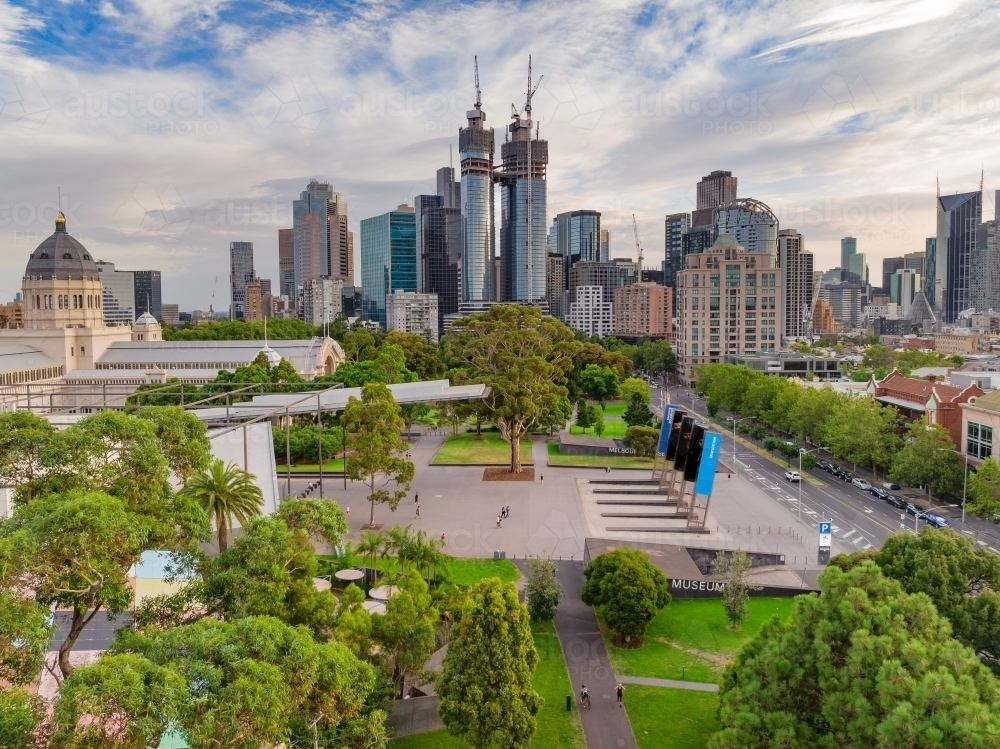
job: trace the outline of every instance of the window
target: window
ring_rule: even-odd
[[[698,287],[699,285],[699,275],[695,273],[692,277],[693,280],[692,285],[694,287]]]
[[[693,342],[692,347],[692,355],[697,356],[698,354],[698,344]]]
[[[716,274],[712,274],[710,277],[710,282],[709,284],[711,288],[718,288],[720,284],[720,275]]]
[[[761,285],[765,287],[772,287],[776,285],[775,281],[776,273],[761,273]]]
[[[992,455],[992,427],[969,421],[967,425],[967,452],[969,456],[980,459],[984,459]]]
[[[694,310],[698,310],[699,308],[699,298],[697,297],[692,297],[691,304],[691,309]]]
[[[726,265],[726,287],[738,287],[740,284],[741,269],[739,265]]]
[[[756,287],[756,282],[757,278],[756,274],[747,274],[745,281],[745,285],[748,287]]]
[[[720,297],[710,297],[710,310],[720,310]]]
[[[757,310],[757,300],[756,296],[747,296],[745,302],[745,310]]]

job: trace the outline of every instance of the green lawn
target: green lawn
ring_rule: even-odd
[[[551,467],[585,467],[602,468],[607,466],[613,468],[630,468],[653,469],[653,458],[648,458],[621,456],[605,456],[565,455],[560,453],[558,443],[551,441],[548,445],[548,462]]]
[[[507,465],[510,461],[510,445],[496,432],[484,432],[481,439],[476,439],[474,431],[449,436],[441,447],[433,460],[431,465]],[[523,465],[532,465],[531,439],[521,439],[521,459]]]
[[[622,418],[627,407],[626,403],[622,401],[618,401],[616,402],[610,402],[606,403],[604,410],[605,417],[615,417]]]
[[[600,436],[605,438],[618,439],[623,439],[628,428],[624,421],[605,418],[605,430]],[[570,429],[570,433],[576,435],[581,435],[585,432],[579,427],[574,424]],[[597,436],[593,426],[587,429],[586,434],[590,436]]]
[[[533,627],[534,644],[540,658],[533,679],[533,687],[543,697],[544,703],[537,717],[538,724],[530,746],[540,749],[585,749],[585,742],[577,711],[565,711],[565,695],[573,694],[559,642],[555,635],[551,624]],[[391,749],[467,749],[468,745],[442,730],[392,740],[390,744]]]
[[[498,560],[479,558],[464,558],[448,557],[448,563],[451,576],[454,582],[468,585],[474,585],[481,580],[491,577],[498,577],[505,582],[514,582],[521,577],[520,570],[509,560]],[[375,568],[385,572],[400,572],[398,560],[394,557],[383,558],[376,556],[374,564]],[[355,567],[370,564],[372,559],[354,555],[345,567]],[[330,555],[317,555],[319,559],[331,561],[335,558]]]
[[[749,602],[750,616],[738,632],[729,631],[721,599],[685,599],[673,601],[657,614],[647,630],[644,647],[636,649],[616,648],[610,638],[606,638],[611,659],[616,672],[629,675],[706,682],[716,682],[721,674],[723,666],[711,658],[698,655],[694,651],[728,658],[774,614],[783,619],[789,615],[794,598],[751,598]],[[675,647],[669,643],[677,643],[681,647]]]
[[[713,733],[721,728],[716,718],[718,695],[711,693],[627,684],[624,701],[639,749],[704,749]]]
[[[339,458],[323,464],[323,471],[340,472],[344,471],[343,464],[343,458]],[[291,473],[302,472],[319,472],[318,464],[293,464],[291,467]],[[287,474],[287,470],[285,464],[278,464],[276,470],[279,477],[283,474]]]

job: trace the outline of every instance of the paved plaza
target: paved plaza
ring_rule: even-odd
[[[656,531],[608,532],[605,528],[623,523],[600,516],[610,507],[597,504],[590,479],[636,480],[650,477],[648,471],[612,470],[609,475],[601,468],[547,468],[546,442],[541,436],[534,439],[535,480],[531,482],[484,482],[482,466],[430,466],[430,462],[445,438],[441,436],[422,436],[412,441],[412,458],[417,468],[411,491],[395,513],[384,505],[376,505],[375,522],[387,527],[410,524],[436,538],[445,533],[447,553],[458,556],[491,557],[495,550],[504,550],[511,559],[530,555],[545,555],[566,560],[582,560],[585,538],[592,537],[715,548],[735,548],[784,554],[789,571],[816,571],[817,528],[807,514],[798,519],[793,486],[767,486],[738,474],[727,477],[728,467],[721,464],[709,510],[708,534],[665,533]],[[366,486],[349,482],[345,491],[342,478],[326,477],[323,495],[350,509],[349,524],[352,538],[357,538],[370,515]],[[629,526],[664,526],[661,520],[628,520]],[[496,520],[502,506],[510,506],[510,516],[497,529]],[[855,550],[853,546],[834,544],[833,553]],[[293,481],[293,491],[301,491],[307,482]],[[416,518],[415,496],[419,496],[420,518]],[[683,521],[672,521],[679,528]]]

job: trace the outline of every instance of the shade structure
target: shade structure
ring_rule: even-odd
[[[323,578],[318,577],[314,577],[313,582],[314,588],[319,591],[323,591],[330,590],[332,586],[330,581]]]
[[[367,600],[361,605],[368,613],[384,615],[386,612],[386,607],[383,602],[375,600]]]
[[[399,588],[395,586],[388,585],[384,585],[372,589],[369,593],[369,596],[374,599],[381,601],[386,601],[394,594],[398,592]]]
[[[362,570],[354,569],[345,569],[336,572],[335,577],[340,580],[349,581],[359,580],[364,577],[364,573]]]

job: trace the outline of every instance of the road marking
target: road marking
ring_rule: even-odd
[[[868,550],[874,547],[869,543],[866,543],[864,547],[864,550]]]
[[[816,515],[818,514],[814,511],[810,509],[806,509],[805,512],[810,515]]]
[[[997,554],[1000,554],[1000,551],[990,546],[986,547],[991,551]]]
[[[852,528],[853,529],[850,529],[841,536],[845,540],[849,539],[848,538],[856,533],[856,530]]]
[[[867,514],[872,514],[873,512],[874,511],[870,508],[865,508],[864,511]]]

